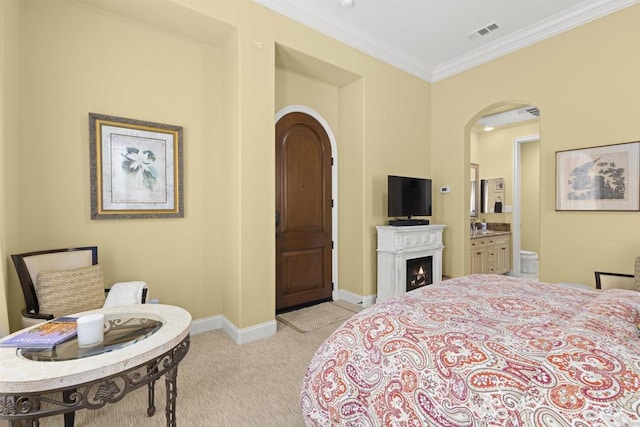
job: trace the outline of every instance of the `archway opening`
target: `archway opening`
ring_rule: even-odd
[[[527,261],[539,258],[540,246],[539,218],[540,204],[539,187],[540,175],[540,111],[535,105],[522,101],[503,101],[489,106],[481,110],[470,120],[465,128],[466,149],[469,153],[470,162],[478,165],[478,188],[476,192],[481,199],[477,218],[470,218],[471,227],[467,227],[471,240],[475,223],[486,222],[489,229],[510,231],[510,262],[509,275],[518,276],[538,277],[538,263],[533,266]],[[472,264],[472,255],[470,253],[466,271],[473,273]],[[471,198],[472,186],[470,177],[466,194]],[[522,254],[527,255],[526,267],[524,271],[521,261]]]

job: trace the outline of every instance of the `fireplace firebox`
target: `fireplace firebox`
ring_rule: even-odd
[[[408,259],[406,263],[407,265],[406,278],[406,291],[408,292],[423,286],[429,285],[433,283],[432,265],[433,261],[433,257],[431,256],[412,259]]]

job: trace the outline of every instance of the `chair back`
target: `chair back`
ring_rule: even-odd
[[[612,273],[595,271],[596,289],[600,289],[603,290],[617,288],[617,289],[636,290],[635,279],[633,274]]]
[[[22,289],[26,305],[25,311],[29,313],[39,313],[39,306],[36,291],[37,277],[39,272],[51,270],[69,270],[96,265],[98,261],[97,246],[56,249],[39,251],[20,254],[11,255]]]

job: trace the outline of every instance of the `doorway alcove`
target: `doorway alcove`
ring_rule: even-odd
[[[303,112],[310,115],[319,121],[332,137],[332,146],[333,164],[332,171],[333,225],[332,229],[334,246],[332,263],[333,299],[344,299],[353,303],[362,302],[349,299],[351,295],[363,295],[368,293],[357,287],[363,285],[362,280],[355,280],[362,271],[360,267],[365,264],[363,239],[362,218],[357,215],[363,212],[362,200],[344,195],[364,192],[363,166],[360,155],[364,139],[362,125],[364,115],[363,104],[363,81],[360,75],[328,63],[314,56],[277,43],[275,51],[275,101],[276,121],[288,112]],[[340,263],[340,253],[352,254],[348,263]],[[349,283],[349,288],[341,288],[340,283]]]
[[[539,253],[539,212],[540,208],[539,183],[540,166],[539,151],[540,129],[539,123],[540,111],[534,106],[523,101],[506,101],[489,106],[477,113],[466,127],[466,148],[469,152],[471,163],[478,163],[480,179],[504,178],[505,192],[504,211],[499,213],[489,212],[479,214],[478,220],[483,221],[510,224],[511,233],[511,268],[510,275],[520,276],[520,251],[525,250]],[[523,108],[533,110],[531,117],[516,117]],[[484,125],[497,118],[492,130],[485,130]],[[467,194],[471,192],[470,187]]]

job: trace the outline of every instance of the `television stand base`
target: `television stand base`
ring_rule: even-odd
[[[410,226],[429,225],[429,220],[423,219],[404,219],[400,220],[389,220],[389,225],[394,226]]]

